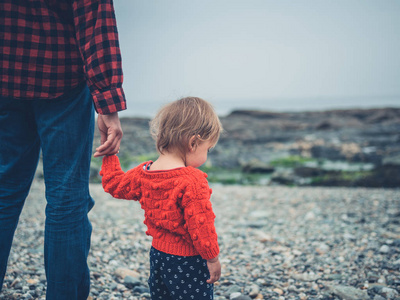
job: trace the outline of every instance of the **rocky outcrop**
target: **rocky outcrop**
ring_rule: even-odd
[[[246,172],[263,173],[278,172],[274,178],[279,178],[280,182],[288,181],[281,174],[289,174],[293,178],[289,182],[294,178],[300,178],[303,184],[320,185],[344,185],[349,186],[400,187],[398,167],[400,163],[392,161],[388,164],[388,158],[400,156],[400,108],[383,108],[381,109],[361,109],[282,113],[263,111],[255,111],[237,110],[220,119],[225,130],[214,152],[210,152],[208,165],[216,168],[233,169],[242,169]],[[157,156],[154,143],[149,134],[148,125],[149,119],[143,118],[122,118],[122,125],[124,132],[120,155],[128,157],[140,157]],[[340,162],[347,164],[371,164],[375,167],[368,169],[369,173],[355,174],[354,179],[350,176],[344,176],[340,171],[348,172],[350,170],[326,170],[317,165],[325,161]],[[319,162],[309,170],[307,165],[296,165],[297,169],[290,167],[290,171],[282,171],[279,167],[270,164],[275,161],[290,156],[297,156]],[[95,146],[99,144],[99,137],[97,132]],[[302,180],[306,178],[316,180]]]

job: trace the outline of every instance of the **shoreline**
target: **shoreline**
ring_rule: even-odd
[[[389,292],[397,298],[400,291],[400,227],[398,223],[400,212],[400,195],[397,189],[296,187],[274,186],[225,186],[211,184],[213,191],[212,201],[215,213],[223,268],[222,278],[215,288],[215,300],[230,299],[234,293],[240,293],[244,299],[340,299],[381,299],[374,296],[386,297]],[[91,193],[96,203],[89,216],[93,225],[92,246],[89,258],[92,280],[91,299],[149,299],[147,287],[148,257],[151,241],[144,233],[143,214],[139,204],[133,201],[114,199],[103,191],[100,185],[90,184]],[[42,181],[35,180],[25,206],[15,237],[5,282],[7,286],[0,299],[44,299],[45,283],[43,264],[44,186]]]
[[[234,111],[229,115],[220,119],[225,130],[203,169],[215,173],[213,181],[225,183],[254,184],[268,185],[279,184],[293,186],[347,186],[400,187],[400,108],[337,110],[289,113],[279,113],[268,111],[258,111],[246,110]],[[149,118],[121,118],[124,133],[119,154],[123,167],[129,168],[143,161],[156,158],[157,154],[148,127]],[[97,176],[101,161],[92,160],[92,180],[100,180]],[[99,145],[99,132],[95,132],[94,148]]]

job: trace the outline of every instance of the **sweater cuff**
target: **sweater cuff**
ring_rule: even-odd
[[[100,173],[101,177],[102,176],[104,175],[104,171],[113,171],[121,169],[119,159],[116,155],[111,155],[109,156],[104,156],[102,161],[102,165]]]
[[[209,260],[214,258],[218,256],[220,251],[218,245],[214,246],[216,247],[206,249],[206,250],[204,249],[200,252],[199,253],[203,259]]]
[[[115,88],[103,91],[92,91],[92,96],[96,112],[100,114],[109,114],[124,110],[126,109],[126,104],[125,95],[122,87],[117,87],[119,88]]]

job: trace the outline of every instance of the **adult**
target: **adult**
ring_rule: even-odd
[[[13,237],[23,205],[35,173],[40,153],[42,152],[47,205],[46,210],[44,252],[47,281],[47,299],[87,299],[90,285],[90,276],[87,262],[92,228],[87,215],[95,203],[90,195],[88,186],[94,127],[94,108],[98,114],[102,145],[97,149],[95,156],[117,154],[122,134],[118,112],[127,108],[122,85],[122,71],[117,29],[112,0],[2,0],[0,4],[0,167],[0,292],[2,287]]]

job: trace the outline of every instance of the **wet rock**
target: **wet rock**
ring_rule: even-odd
[[[242,165],[242,171],[246,173],[257,173],[266,174],[273,173],[275,170],[275,168],[258,160],[254,159],[249,162]]]
[[[294,174],[301,177],[313,177],[320,176],[325,174],[325,171],[319,168],[313,167],[296,167],[294,170]]]
[[[368,281],[371,282],[376,282],[378,281],[380,277],[379,274],[373,273],[374,272],[369,272],[367,276]]]
[[[346,157],[341,153],[340,149],[334,148],[336,147],[331,147],[316,145],[311,148],[311,153],[313,157],[318,158],[325,158],[325,159],[334,161],[337,160],[346,160]]]
[[[384,286],[375,285],[368,289],[368,293],[369,295],[374,297],[377,296],[377,295],[386,299],[394,299],[399,296],[399,293],[394,289]]]
[[[145,294],[143,293],[148,293],[150,292],[148,288],[141,286],[136,286],[133,290],[134,293]]]
[[[346,300],[368,300],[370,299],[368,295],[367,291],[354,288],[355,287],[338,285],[336,286],[328,286],[330,292],[341,299]]]
[[[358,186],[377,187],[381,187],[394,188],[399,187],[400,177],[400,165],[386,164],[388,165],[381,165],[376,167],[372,172],[372,174],[362,179],[358,185]]]
[[[131,289],[137,286],[139,286],[141,285],[141,281],[138,279],[129,275],[124,278],[124,284],[127,288]]]

